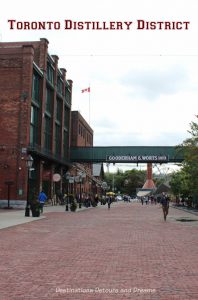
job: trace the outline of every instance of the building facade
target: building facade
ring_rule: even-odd
[[[93,145],[93,134],[94,136],[93,130],[80,113],[79,111],[72,111],[71,114],[71,137],[70,135],[71,143],[71,147],[92,147]],[[92,164],[90,163],[76,164],[74,163],[72,168],[71,171],[72,176],[73,176],[77,178],[76,182],[74,182],[74,191],[78,196],[81,192],[84,197],[93,193],[93,180]],[[79,183],[78,177],[80,174],[80,181]],[[81,177],[82,174],[82,179]]]
[[[45,38],[39,41],[31,42],[22,42],[0,43],[0,102],[1,106],[0,113],[0,130],[1,134],[0,141],[0,206],[4,200],[10,198],[13,205],[24,205],[28,197],[33,198],[43,189],[50,199],[57,190],[62,190],[65,184],[61,176],[71,167],[69,160],[71,115],[72,91],[72,81],[66,79],[66,70],[58,66],[58,56],[48,54],[48,42]],[[27,169],[27,164],[28,154],[33,158],[33,165],[31,169]],[[60,174],[62,180],[55,181],[54,174]]]

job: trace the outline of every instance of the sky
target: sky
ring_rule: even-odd
[[[47,38],[49,42],[49,53],[59,55],[59,67],[67,68],[67,79],[73,79],[72,110],[78,110],[88,122],[94,131],[94,146],[171,146],[179,144],[188,137],[189,123],[195,119],[198,109],[198,22],[197,14],[198,8],[198,0],[102,0],[98,1],[88,0],[58,0],[54,2],[45,0],[30,2],[24,0],[4,2],[0,12],[0,42],[17,41],[32,41]],[[89,21],[108,26],[112,21],[115,27],[118,21],[124,29],[100,30],[86,29],[86,25],[83,23],[84,29],[74,29],[74,22],[88,22]],[[30,30],[24,29],[24,22],[50,22],[58,23],[61,29]],[[182,30],[164,30],[164,22],[189,22],[188,25],[182,24]],[[138,20],[143,20],[145,24],[153,25],[149,22],[156,22],[156,29],[138,29]],[[72,29],[65,29],[65,20],[72,20]],[[81,90],[90,87],[91,93],[82,93]],[[8,20],[16,20],[12,29]],[[128,31],[125,22],[132,22]],[[162,22],[161,31],[157,22]]]

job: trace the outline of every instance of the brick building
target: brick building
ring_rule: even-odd
[[[78,111],[72,111],[71,114],[71,137],[70,135],[71,143],[71,147],[88,147],[93,146],[93,130],[83,117]],[[85,163],[81,164],[77,163],[79,164],[73,164],[73,168],[71,169],[71,173],[74,177],[79,175],[83,173],[84,175],[81,186],[83,195],[84,194],[91,194],[93,189],[92,188],[94,177],[93,179],[92,168],[92,164]],[[81,193],[80,192],[80,186],[78,182],[77,182],[75,183],[74,184],[74,192],[77,194]]]
[[[39,41],[31,42],[22,42],[0,43],[0,102],[1,106],[0,115],[0,133],[1,131],[0,143],[0,206],[9,195],[12,200],[12,204],[24,205],[27,198],[27,191],[30,191],[29,198],[33,197],[42,189],[51,197],[54,191],[58,189],[62,189],[62,181],[57,182],[53,182],[53,174],[58,173],[61,175],[67,171],[70,165],[69,161],[71,109],[72,91],[72,81],[66,79],[66,70],[58,67],[58,56],[48,54],[48,42],[45,38]],[[28,184],[28,170],[26,164],[27,158],[30,153],[33,159],[33,167],[29,174],[29,189],[27,188]],[[10,189],[8,194],[8,186],[10,183]]]

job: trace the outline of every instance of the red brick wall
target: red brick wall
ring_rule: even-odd
[[[78,111],[72,111],[72,118],[71,137],[71,146],[75,147],[76,146],[80,147],[89,146],[93,146],[93,131],[92,129],[86,121],[81,115]],[[81,126],[84,131],[85,134],[83,135],[79,134],[79,125]],[[91,137],[91,141],[87,141],[87,134]]]
[[[7,195],[7,188],[4,182],[11,179],[15,184],[11,187],[11,199],[23,199],[26,193],[25,186],[25,178],[27,175],[25,164],[21,150],[27,146],[29,135],[30,105],[31,99],[32,66],[33,57],[34,51],[31,45],[27,47],[9,48],[0,48],[0,103],[1,107],[0,114],[0,130],[1,134],[0,143],[2,149],[0,151],[0,198],[6,199]],[[22,197],[18,197],[18,193],[17,186],[24,190],[24,194]]]
[[[78,111],[72,111],[72,115],[71,119],[72,124],[71,129],[71,146],[76,147],[86,147],[93,146],[93,131],[92,129],[86,121]],[[82,190],[88,193],[91,191],[91,186],[89,182],[91,180],[87,177],[83,182],[82,186]],[[81,166],[85,169],[86,169],[89,174],[92,175],[92,164],[85,164],[85,163]],[[84,133],[83,135],[79,134],[79,124],[81,127],[83,131],[84,129]],[[92,140],[87,141],[87,135],[88,133],[91,139]],[[79,186],[78,189],[79,191]]]
[[[44,117],[46,93],[46,76],[48,52],[48,42],[45,38],[37,42],[25,42],[1,43],[0,48],[0,133],[0,199],[7,199],[7,188],[4,182],[11,179],[14,183],[11,187],[11,199],[16,200],[26,200],[27,196],[27,172],[26,161],[27,155],[24,150],[29,146],[31,109],[32,81],[34,62],[43,73],[42,86],[40,93],[41,104],[42,102],[39,124],[39,143],[38,147],[42,148],[44,144]],[[64,163],[64,167],[59,163],[56,164],[53,159],[45,159],[37,153],[34,158],[34,166],[37,172],[36,182],[34,182],[34,188],[38,190],[42,188],[42,177],[43,168],[49,169],[51,173],[51,186],[52,184],[52,174],[56,171],[55,168],[59,167],[61,173],[66,167]],[[54,65],[56,69],[54,87],[54,110],[56,103],[56,74],[58,71],[58,57],[53,55]],[[66,70],[62,68],[60,74],[65,85]],[[53,153],[54,145],[54,129],[52,129],[52,151]],[[72,81],[69,79],[71,91],[72,89]],[[55,117],[55,109],[51,115]],[[19,195],[19,191],[23,191],[23,195]],[[62,132],[64,123],[62,117]],[[63,145],[61,154],[63,156]],[[68,161],[69,157],[64,158]]]

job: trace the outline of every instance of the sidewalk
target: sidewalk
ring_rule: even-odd
[[[40,217],[32,217],[30,211],[30,217],[25,217],[25,210],[19,209],[0,209],[0,229],[6,228],[14,226],[31,222],[40,220],[46,218],[46,213],[55,212],[71,213],[70,211],[66,212],[65,209],[65,205],[61,206],[62,205],[59,205],[55,206],[45,206],[44,209],[44,214],[41,214]],[[76,212],[81,211],[79,210],[88,209],[83,207],[82,207],[81,209],[77,209]]]
[[[180,204],[180,206],[174,205],[171,206],[174,207],[176,209],[177,209],[187,212],[191,214],[197,215],[198,217],[198,210],[197,209],[185,206],[181,206]]]
[[[142,205],[138,203],[122,203],[112,204],[110,211],[106,206],[100,206],[96,208],[82,210],[77,213],[65,212],[63,206],[46,208],[43,219],[37,217],[37,222],[32,222],[11,227],[0,230],[0,256],[1,260],[0,269],[0,300],[121,300],[198,300],[198,260],[197,256],[198,246],[198,216],[170,207],[170,211],[166,223],[163,219],[161,206],[157,205]],[[184,219],[189,221],[183,222]]]

